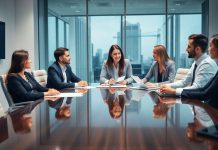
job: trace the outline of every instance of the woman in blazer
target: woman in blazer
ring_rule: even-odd
[[[149,72],[147,74],[143,79],[144,83],[146,83],[147,86],[156,86],[157,84],[152,83],[148,82],[153,76],[154,78],[154,82],[157,83],[166,83],[173,82],[175,75],[175,65],[174,61],[171,60],[168,55],[167,52],[166,48],[162,45],[155,45],[153,51],[153,55],[154,61],[150,68]]]
[[[53,89],[49,89],[41,86],[34,78],[31,74],[25,71],[25,69],[30,69],[31,63],[31,59],[30,61],[28,51],[24,50],[17,50],[12,54],[11,66],[8,72],[6,79],[6,83],[8,90],[11,95],[14,102],[15,103],[17,103],[27,101],[34,101],[44,97],[45,96],[50,95],[54,95],[59,93],[57,90]]]
[[[120,84],[127,85],[125,84],[129,84],[133,82],[133,79],[131,78],[132,72],[132,67],[129,61],[130,60],[125,59],[121,48],[117,45],[112,45],[109,51],[108,58],[103,64],[101,71],[100,78],[100,84],[104,84],[104,83],[108,84],[112,84],[116,82],[116,80],[120,77],[125,76],[125,79],[122,81],[120,81]]]

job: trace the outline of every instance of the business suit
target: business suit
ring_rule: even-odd
[[[162,73],[162,82],[167,83],[173,82],[175,75],[175,65],[174,61],[170,60],[168,60],[165,64],[165,70],[166,68],[165,72]],[[154,78],[154,82],[156,82],[157,84],[158,80],[158,62],[156,61],[154,61],[150,68],[150,69],[146,76],[142,79],[144,82],[148,82],[153,76]]]
[[[115,77],[119,75],[116,75],[116,71],[114,66],[110,67],[106,64],[106,60],[103,64],[101,71],[100,78],[100,84],[102,84],[106,82],[106,81],[112,79],[110,78],[114,78],[116,80],[118,79]],[[129,82],[127,83],[129,84],[133,82],[133,79],[131,78],[132,72],[132,67],[128,59],[125,59],[124,62],[124,66],[123,75],[121,76],[125,76],[125,81]]]
[[[54,62],[48,69],[47,86],[49,88],[54,88],[58,90],[60,90],[66,88],[73,88],[75,87],[75,83],[81,81],[81,79],[76,76],[72,71],[70,66],[68,65],[66,65],[66,71],[67,83],[64,82],[64,79],[62,71],[60,66],[58,62]]]
[[[202,88],[194,89],[184,89],[181,94],[181,97],[184,98],[196,99],[205,100],[213,100],[217,101],[218,97],[218,91],[217,93],[218,85],[218,71],[215,76]]]
[[[41,86],[34,78],[30,73],[24,72],[26,73],[24,73],[28,81],[28,82],[25,80],[19,75],[14,73],[15,74],[10,74],[8,77],[7,86],[8,90],[11,95],[14,102],[15,103],[23,102],[28,101],[34,101],[44,97],[44,92],[48,91],[48,89],[44,87]]]

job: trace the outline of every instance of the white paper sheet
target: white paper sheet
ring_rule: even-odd
[[[81,97],[84,95],[81,93],[61,93],[57,95],[47,96],[44,97]]]
[[[115,88],[126,88],[128,86],[124,85],[117,84],[113,85],[106,84],[102,84],[96,87],[99,88],[110,88],[108,87]]]

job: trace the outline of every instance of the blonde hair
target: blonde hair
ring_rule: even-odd
[[[155,50],[160,59],[160,62],[157,62],[163,67],[163,71],[166,71],[165,64],[169,59],[170,61],[170,58],[167,53],[167,51],[165,47],[166,46],[160,45],[156,45],[155,47],[154,45],[154,50]]]

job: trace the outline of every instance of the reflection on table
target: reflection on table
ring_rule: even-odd
[[[179,102],[175,99],[165,99],[158,97],[155,93],[143,90],[121,89],[106,89],[94,88],[86,90],[82,97],[68,98],[61,98],[54,101],[39,101],[13,112],[9,112],[4,115],[7,123],[0,123],[4,129],[1,133],[5,132],[0,144],[0,149],[32,149],[83,149],[101,149],[105,148],[110,149],[191,149],[204,149],[217,148],[216,140],[208,140],[208,138],[202,137],[199,138],[195,133],[197,128],[205,127],[205,125],[214,124],[218,123],[217,114],[218,110],[208,104],[203,103],[199,101],[180,100]],[[22,119],[20,127],[14,127],[14,122],[18,123]],[[68,89],[67,92],[77,92],[73,89]],[[196,137],[200,139],[195,140]]]

